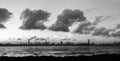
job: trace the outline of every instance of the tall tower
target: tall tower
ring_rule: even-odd
[[[90,45],[90,39],[88,39],[88,45]]]
[[[63,42],[61,40],[60,45],[63,45]]]
[[[30,39],[28,39],[28,46],[30,43]]]

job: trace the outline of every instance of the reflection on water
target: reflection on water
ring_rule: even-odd
[[[27,56],[51,56],[49,55],[54,56],[72,56],[85,55],[89,56],[95,54],[93,55],[102,54],[120,54],[120,46],[89,46],[91,47],[85,46],[15,46],[17,47],[11,46],[13,47],[0,47],[0,56],[17,56],[15,57],[20,56],[18,57]]]

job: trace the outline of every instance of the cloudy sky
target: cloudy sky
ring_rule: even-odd
[[[84,40],[89,38],[93,39],[97,39],[97,41],[111,41],[119,39],[120,35],[120,6],[120,1],[118,0],[0,0],[0,11],[3,13],[1,14],[0,12],[0,20],[1,26],[0,24],[1,29],[0,30],[1,34],[0,35],[0,39],[14,38],[23,37],[29,37],[33,36],[44,37],[59,38],[63,38],[65,37],[70,38],[74,38]],[[4,10],[9,10],[7,11]],[[4,11],[5,13],[2,12]],[[3,15],[4,14],[6,15]],[[4,28],[6,29],[3,29]]]

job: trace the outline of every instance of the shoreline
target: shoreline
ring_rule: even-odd
[[[116,54],[103,54],[99,55],[87,56],[80,55],[78,56],[71,56],[61,57],[47,56],[33,56],[19,57],[12,57],[2,56],[0,57],[0,61],[4,61],[2,60],[7,61],[25,61],[30,60],[34,61],[32,60],[37,61],[45,61],[43,60],[48,61],[61,61],[66,60],[64,61],[68,60],[66,61],[71,60],[77,61],[82,60],[99,60],[97,61],[101,60],[99,61],[110,60],[118,60],[119,59],[120,61],[119,57],[120,59],[120,55]]]

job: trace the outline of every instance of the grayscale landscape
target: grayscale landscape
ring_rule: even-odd
[[[0,57],[40,57],[44,56],[57,57],[68,57],[72,56],[73,57],[85,56],[89,57],[102,55],[120,55],[120,5],[120,1],[118,0],[0,0]]]

